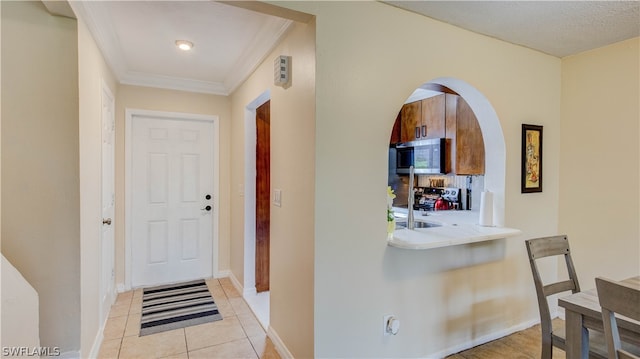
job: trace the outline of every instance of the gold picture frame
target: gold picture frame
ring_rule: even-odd
[[[525,193],[542,192],[543,168],[542,164],[543,134],[543,126],[522,124],[522,156],[521,179],[521,192]]]

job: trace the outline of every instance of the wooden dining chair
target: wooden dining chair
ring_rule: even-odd
[[[602,314],[609,359],[640,359],[640,357],[629,352],[621,347],[621,342],[615,317],[615,313],[640,321],[640,290],[632,287],[627,284],[610,280],[602,277],[595,278],[599,301],[602,308]]]
[[[574,293],[580,292],[580,287],[571,256],[567,235],[559,235],[557,236],[546,237],[531,239],[525,241],[537,296],[538,303],[541,320],[542,344],[542,359],[551,359],[554,346],[565,351],[565,333],[564,322],[557,323],[556,328],[553,325],[547,297],[556,294],[563,292],[570,291]],[[539,259],[549,257],[558,257],[563,255],[567,268],[569,279],[551,283],[543,283],[536,262]],[[606,359],[606,349],[604,341],[601,335],[601,338],[592,338],[596,340],[590,340],[590,358],[597,358]]]

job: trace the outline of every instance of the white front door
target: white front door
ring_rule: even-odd
[[[111,305],[115,298],[115,292],[114,288],[115,282],[114,260],[115,256],[114,233],[114,215],[115,195],[114,172],[115,114],[115,107],[113,95],[107,86],[103,82],[102,89],[102,111],[101,115],[102,131],[102,194],[101,198],[102,208],[102,221],[101,252],[100,303],[100,314],[101,324],[106,321]]]
[[[214,192],[213,149],[214,134],[212,122],[177,118],[142,115],[134,115],[132,119],[131,162],[131,199],[132,283],[134,287],[176,282],[212,276],[213,232]]]

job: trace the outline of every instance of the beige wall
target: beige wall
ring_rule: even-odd
[[[229,97],[135,86],[120,85],[116,99],[116,220],[116,283],[120,285],[124,284],[125,272],[125,208],[124,188],[125,182],[125,110],[130,108],[159,111],[176,112],[219,116],[220,124],[219,130],[220,168],[219,191],[220,189],[218,268],[214,270],[214,274],[230,269],[230,210],[230,145],[231,117],[230,102]]]
[[[81,236],[81,301],[82,305],[81,328],[81,358],[96,354],[97,346],[101,342],[100,329],[105,324],[100,322],[100,299],[101,263],[102,259],[101,248],[102,233],[101,228],[102,213],[101,192],[102,130],[101,120],[102,114],[102,102],[101,95],[103,82],[116,95],[117,84],[102,56],[86,25],[82,20],[78,20],[78,65],[80,97],[79,109],[80,117],[79,125],[80,155],[80,188],[81,198],[80,202]]]
[[[568,234],[571,241],[574,261],[582,288],[594,288],[594,277],[605,276],[616,280],[639,274],[640,268],[640,137],[640,37],[609,46],[565,58],[562,62],[562,119],[560,221],[560,231]]]
[[[558,232],[559,159],[560,141],[560,59],[482,36],[377,2],[282,2],[285,6],[316,15],[317,74],[316,78],[315,183],[315,357],[434,357],[515,330],[539,320],[534,290],[523,240]],[[517,238],[424,251],[403,250],[387,247],[385,215],[388,141],[397,110],[416,87],[437,77],[451,77],[463,80],[483,93],[497,113],[504,134],[506,155],[505,226],[522,229],[523,234]],[[544,125],[545,131],[544,193],[520,194],[520,144],[522,123]],[[395,314],[401,321],[400,334],[392,337],[382,336],[382,319],[385,314]],[[556,266],[544,269],[555,276]]]
[[[75,20],[49,15],[42,3],[35,2],[2,2],[2,143],[2,223],[3,253],[38,292],[40,300],[40,342],[42,346],[60,347],[62,353],[77,351],[80,346],[80,226],[78,114],[78,75],[77,28]]]
[[[272,90],[272,187],[283,190],[283,207],[272,207],[272,281],[271,326],[295,357],[431,357],[516,329],[539,318],[523,239],[563,232],[569,234],[582,285],[589,288],[595,276],[623,277],[636,274],[640,265],[639,221],[639,38],[561,60],[469,32],[376,2],[285,2],[280,5],[317,15],[315,24],[299,24],[230,99],[127,86],[116,86],[84,24],[48,15],[40,2],[2,2],[2,251],[39,292],[41,344],[72,352],[82,346],[81,356],[86,358],[98,330],[99,226],[100,161],[99,80],[103,77],[117,94],[117,176],[118,203],[123,203],[124,107],[220,115],[221,122],[221,213],[231,213],[220,221],[220,270],[230,268],[235,276],[243,280],[243,199],[238,190],[244,179],[244,106],[266,90]],[[440,76],[463,79],[484,94],[498,114],[506,143],[505,225],[523,230],[519,238],[427,251],[409,251],[386,247],[385,197],[388,139],[397,110],[415,87]],[[544,125],[544,193],[519,194],[521,123]],[[272,86],[274,56],[293,55],[293,86],[287,90]],[[587,197],[594,188],[609,178],[626,193],[622,196]],[[382,316],[395,313],[402,323],[399,336],[382,337]],[[117,283],[123,282],[123,227],[117,227]],[[9,53],[6,49],[27,38],[31,46]],[[553,263],[543,270],[555,277],[557,268]],[[116,222],[123,222],[123,208],[119,206]]]
[[[271,101],[271,189],[282,189],[282,207],[271,206],[270,311],[270,328],[282,339],[293,356],[299,358],[313,357],[313,325],[314,241],[313,226],[315,173],[314,169],[315,83],[315,23],[306,24],[296,23],[284,39],[265,60],[246,82],[232,94],[232,156],[231,177],[232,222],[231,267],[233,275],[240,281],[244,283],[244,198],[238,190],[245,184],[245,151],[255,152],[245,144],[245,107],[266,91],[270,89]],[[280,55],[292,56],[292,86],[286,89],[273,85],[273,60]]]

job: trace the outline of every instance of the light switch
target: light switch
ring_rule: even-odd
[[[281,199],[282,193],[281,189],[275,189],[274,192],[274,205],[278,207],[281,207]]]

